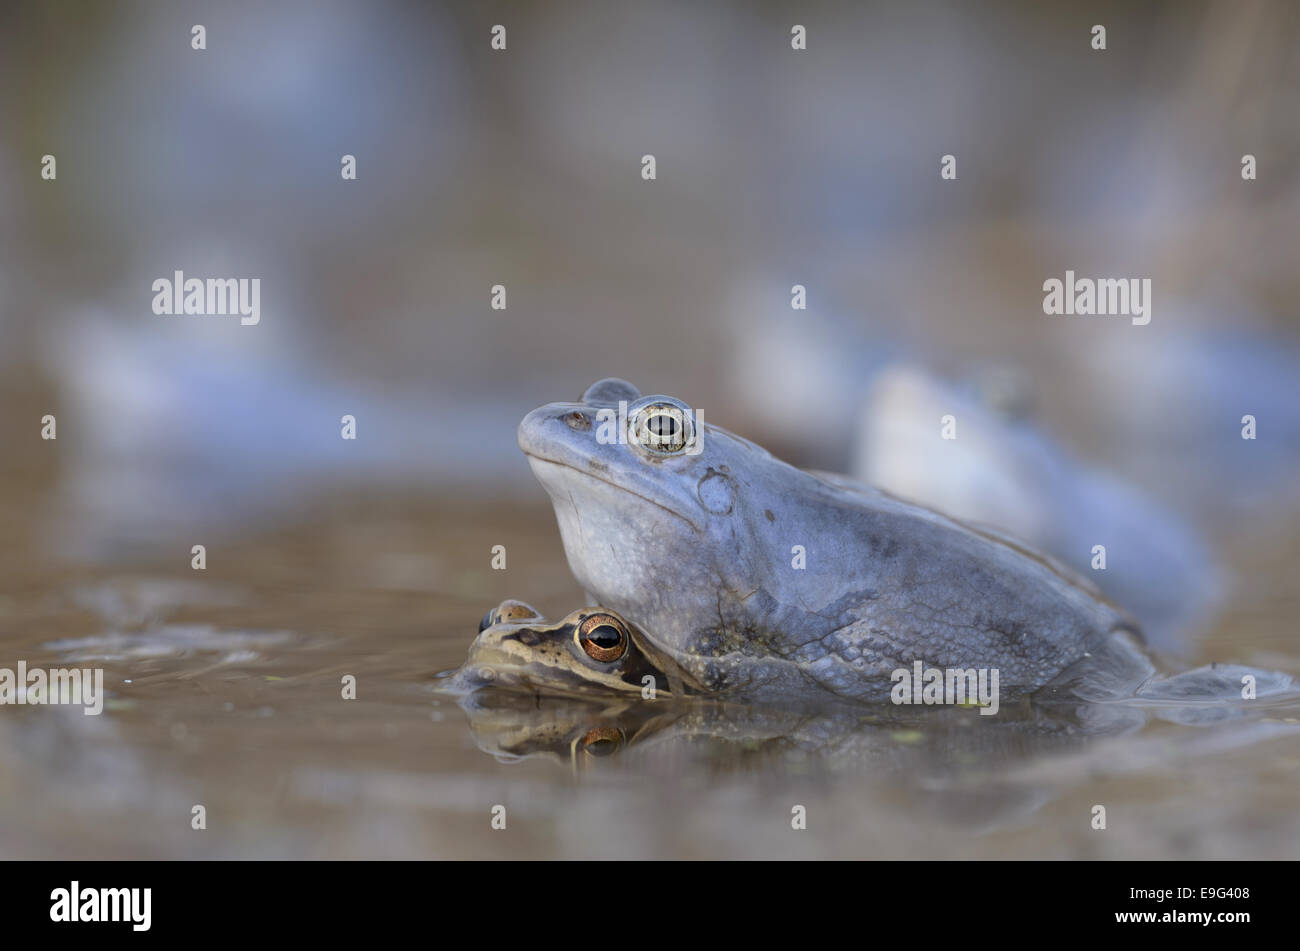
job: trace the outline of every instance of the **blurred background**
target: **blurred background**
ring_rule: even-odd
[[[78,536],[104,529],[147,539],[169,519],[231,521],[235,510],[281,507],[323,483],[368,482],[534,494],[512,438],[522,412],[611,374],[684,399],[801,463],[847,469],[856,404],[879,365],[909,359],[947,373],[996,362],[1028,373],[1044,424],[1093,457],[1157,483],[1166,477],[1134,444],[1176,445],[1211,410],[1261,415],[1269,454],[1297,443],[1293,388],[1300,133],[1294,118],[1300,13],[1289,4],[968,4],[800,5],[811,48],[791,50],[792,11],[777,4],[650,4],[631,11],[600,4],[114,4],[11,3],[3,13],[1,187],[6,477],[57,484],[60,508],[85,507]],[[1069,268],[1082,275],[1151,277],[1153,322],[1050,320],[1041,313],[1042,281]],[[179,268],[191,276],[261,277],[262,323],[155,317],[151,282]],[[60,417],[58,448],[33,441],[43,412]],[[351,411],[361,423],[355,446],[338,439],[338,417]],[[490,27],[503,20],[515,39],[503,53],[489,49]],[[1242,154],[1258,156],[1258,181],[1240,179]],[[791,285],[807,286],[808,311],[790,310]],[[957,157],[957,181],[939,180],[941,155]],[[1091,24],[1107,25],[1107,50],[1090,49]],[[641,180],[640,157],[656,155],[658,180]],[[341,155],[357,156],[357,181],[340,178]],[[190,26],[207,27],[207,50],[190,49]],[[57,156],[57,181],[39,177],[43,154]],[[492,285],[507,287],[507,309],[491,309]],[[1249,491],[1251,484],[1215,482],[1215,495]]]
[[[798,465],[870,474],[872,459],[894,457],[869,424],[880,374],[901,365],[967,396],[989,379],[1010,380],[1026,412],[1010,414],[1072,475],[1034,482],[1035,504],[1068,510],[1088,473],[1119,483],[1137,513],[1152,499],[1174,548],[1208,553],[1169,576],[1130,575],[1137,587],[1215,595],[1193,609],[1211,636],[1193,657],[1288,664],[1294,644],[1300,300],[1300,7],[1291,3],[451,3],[83,3],[16,0],[0,19],[0,656],[101,656],[170,690],[215,661],[223,686],[205,688],[213,709],[278,709],[272,700],[238,696],[277,641],[223,643],[221,633],[320,635],[359,665],[393,647],[406,673],[456,664],[482,612],[504,597],[525,597],[556,617],[576,606],[547,503],[514,443],[523,413],[612,375],[675,396]],[[1152,279],[1152,322],[1044,316],[1042,282],[1065,273]],[[152,282],[178,270],[189,276],[261,278],[261,321],[154,315]],[[216,714],[170,692],[124,711],[127,747],[184,744]],[[49,829],[8,829],[10,854],[46,854],[68,840],[61,822],[81,805],[47,803]],[[499,541],[512,552],[507,578],[488,570],[488,548]],[[385,839],[392,851],[405,848],[411,832],[389,817]],[[424,631],[446,631],[436,659],[420,653]],[[208,545],[208,574],[190,571],[190,546]],[[136,848],[95,827],[104,855]],[[11,777],[10,798],[32,803],[36,788]],[[243,750],[237,725],[208,749]],[[188,849],[163,836],[144,850],[167,855]],[[1258,440],[1239,438],[1243,414],[1258,418]],[[791,50],[792,24],[806,25],[808,50]],[[343,414],[357,417],[356,442],[339,439]],[[492,25],[507,26],[507,50],[490,49]],[[792,285],[807,287],[807,310],[790,309]],[[956,156],[956,181],[940,180],[942,155]],[[57,440],[40,439],[43,415],[57,416]],[[1106,50],[1090,48],[1092,25],[1106,25]],[[340,178],[343,155],[356,155],[357,180]],[[1257,156],[1258,180],[1240,176],[1245,153]],[[43,155],[57,157],[57,180],[41,179]],[[642,155],[656,156],[657,179],[642,180]],[[192,25],[205,25],[206,50],[191,49]],[[507,308],[490,307],[494,284],[506,286]],[[1011,450],[980,466],[1021,466]]]

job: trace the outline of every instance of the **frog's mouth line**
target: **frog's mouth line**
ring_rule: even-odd
[[[523,450],[524,454],[530,459],[570,470],[582,476],[598,481],[634,496],[646,502],[683,521],[697,533],[702,531],[701,527],[688,517],[666,506],[662,503],[638,492],[626,486],[601,477],[589,471],[581,469],[571,464]]]

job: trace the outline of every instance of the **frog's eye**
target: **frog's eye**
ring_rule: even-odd
[[[627,650],[629,642],[628,634],[625,626],[621,620],[609,614],[593,614],[582,621],[575,634],[577,642],[584,652],[592,659],[604,663],[614,662],[623,657]]]
[[[503,623],[515,623],[530,620],[542,620],[542,616],[536,609],[524,602],[512,599],[508,599],[487,613],[479,623],[479,634],[491,626]]]
[[[679,453],[691,446],[695,437],[694,422],[690,409],[684,404],[664,398],[654,398],[629,410],[629,436],[633,443],[655,453],[665,455]]]

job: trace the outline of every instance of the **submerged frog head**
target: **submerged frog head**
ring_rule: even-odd
[[[519,688],[542,693],[578,695],[605,692],[640,695],[651,685],[657,693],[674,693],[670,680],[676,680],[677,692],[684,689],[675,672],[670,678],[664,669],[666,664],[646,642],[642,633],[617,614],[595,606],[574,611],[556,623],[547,622],[536,610],[522,601],[506,600],[484,617],[465,664],[453,677],[448,689],[462,693],[488,686]]]

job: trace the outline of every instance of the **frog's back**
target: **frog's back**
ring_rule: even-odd
[[[778,562],[757,590],[745,592],[742,600],[721,605],[720,616],[751,625],[751,639],[790,664],[816,686],[846,697],[878,696],[889,688],[891,673],[920,661],[925,667],[998,669],[1003,692],[1025,693],[1048,684],[1089,653],[1106,648],[1117,631],[1136,631],[1133,623],[1077,574],[1008,539],[900,500],[846,478],[818,473],[799,473],[804,478],[787,480],[778,519],[754,520],[756,541],[763,549],[801,539],[807,554],[803,568],[790,570]],[[735,683],[772,679],[775,665],[762,663],[760,650],[740,650],[716,667]]]

